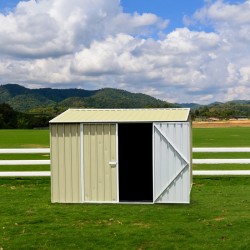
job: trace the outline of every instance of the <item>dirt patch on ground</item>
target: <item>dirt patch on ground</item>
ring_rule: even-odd
[[[193,128],[208,128],[225,127],[250,127],[250,120],[234,120],[232,121],[224,121],[206,122],[201,122],[193,121],[192,124]]]

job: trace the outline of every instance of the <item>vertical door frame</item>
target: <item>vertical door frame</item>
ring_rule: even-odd
[[[153,188],[152,186],[153,191],[152,189],[153,193],[153,200],[152,202],[154,205],[155,201],[155,191],[154,193],[155,185],[155,131],[154,122],[152,122],[152,176],[153,180],[152,182]]]
[[[119,197],[119,162],[118,147],[118,123],[115,123],[116,127],[116,178],[117,186],[116,184],[117,192],[117,203],[119,203],[120,202]]]
[[[80,123],[80,165],[81,181],[81,188],[82,196],[81,194],[82,203],[84,203],[84,167],[83,150],[83,145],[84,145],[83,141],[84,133],[83,134],[84,124],[82,123]]]

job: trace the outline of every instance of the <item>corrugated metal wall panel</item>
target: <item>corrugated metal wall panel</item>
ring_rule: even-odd
[[[116,162],[116,124],[84,124],[83,131],[83,141],[84,143],[83,148],[84,170],[84,202],[101,201],[107,201],[112,202],[117,201],[117,167],[109,164],[111,162]]]
[[[80,159],[80,131],[79,124],[51,124],[51,172],[52,202],[69,203],[80,203],[81,201]]]
[[[72,201],[73,203],[77,203],[82,202],[82,185],[81,174],[81,170],[80,163],[81,165],[80,158],[80,128],[79,124],[74,124],[72,125],[71,126],[71,150],[72,172],[71,171],[72,180],[74,183],[74,185],[72,185]]]
[[[58,132],[58,157],[59,155],[58,163],[59,173],[58,171],[59,187],[59,198],[60,202],[66,202],[65,191],[66,191],[65,188],[66,183],[65,178],[65,167],[64,157],[65,153],[64,130],[65,125],[59,126],[59,124],[57,128]]]
[[[154,200],[158,203],[189,203],[190,191],[190,152],[191,148],[190,141],[190,126],[189,122],[168,123],[164,122],[162,123],[154,123]]]
[[[58,151],[57,126],[56,124],[52,124],[54,125],[50,125],[50,145],[51,169],[51,201],[54,202],[59,202],[59,187],[58,172],[59,174],[58,162],[59,156]]]

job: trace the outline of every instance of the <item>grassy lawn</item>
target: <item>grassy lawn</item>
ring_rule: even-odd
[[[250,127],[234,127],[232,128],[193,128],[193,147],[250,147]],[[0,148],[31,148],[40,147],[44,148],[49,147],[49,130],[0,130]]]
[[[233,127],[229,128],[194,128],[193,131],[193,147],[250,147],[250,127]]]
[[[20,130],[12,129],[8,130],[4,129],[0,129],[0,148],[48,148],[50,144],[49,130]]]
[[[1,196],[0,203],[0,249],[248,249],[250,242],[249,234],[250,230],[250,202],[249,198],[250,188],[250,177],[217,177],[209,178],[195,177],[191,197],[191,205],[110,205],[50,204],[50,178],[30,178],[14,179],[4,178],[0,179],[0,192]]]
[[[93,204],[89,205],[73,204],[50,204],[50,178],[0,178],[0,250],[11,249],[248,249],[250,244],[250,202],[249,198],[250,188],[250,177],[201,177],[195,176],[191,196],[191,205],[115,205]],[[250,147],[250,128],[226,128],[200,129],[193,129],[194,147]],[[49,147],[49,130],[0,130],[0,148]],[[249,158],[249,153],[194,153],[195,158]],[[193,169],[250,169],[248,164],[240,165],[236,164],[208,165],[195,165]],[[49,166],[0,166],[1,171],[8,171],[49,170]],[[14,155],[2,154],[0,159],[49,159],[47,154],[36,154]]]

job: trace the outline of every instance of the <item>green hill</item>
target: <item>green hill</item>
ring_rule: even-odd
[[[20,112],[36,114],[45,114],[53,116],[69,108],[154,108],[175,107],[171,104],[144,94],[137,94],[122,90],[109,88],[106,88],[98,90],[68,89],[53,89],[49,88],[31,89],[15,84],[0,85],[0,103],[7,103],[15,110]]]
[[[207,105],[205,105],[198,107],[192,112],[194,117],[204,117],[202,118],[214,117],[224,119],[245,117],[243,118],[250,118],[250,101],[242,100],[234,100],[236,101],[231,101],[224,103],[218,102]]]
[[[225,119],[236,117],[246,117],[250,118],[250,101],[244,100],[239,100],[223,103],[219,102],[215,102],[208,105],[202,105],[195,103],[172,104],[141,93],[131,93],[127,91],[118,89],[107,88],[96,90],[72,89],[53,89],[49,88],[31,89],[15,84],[8,84],[4,85],[0,85],[0,104],[6,103],[7,104],[16,111],[24,113],[32,114],[44,121],[48,120],[48,116],[51,118],[69,108],[157,108],[180,107],[191,107],[192,118],[202,118],[215,117]]]
[[[30,114],[26,114],[16,111],[11,107],[7,104],[3,103],[4,104],[0,104],[0,129],[9,129],[16,128],[25,129],[42,127],[46,127],[48,126],[48,122],[51,118],[52,117],[46,116],[38,116]]]

